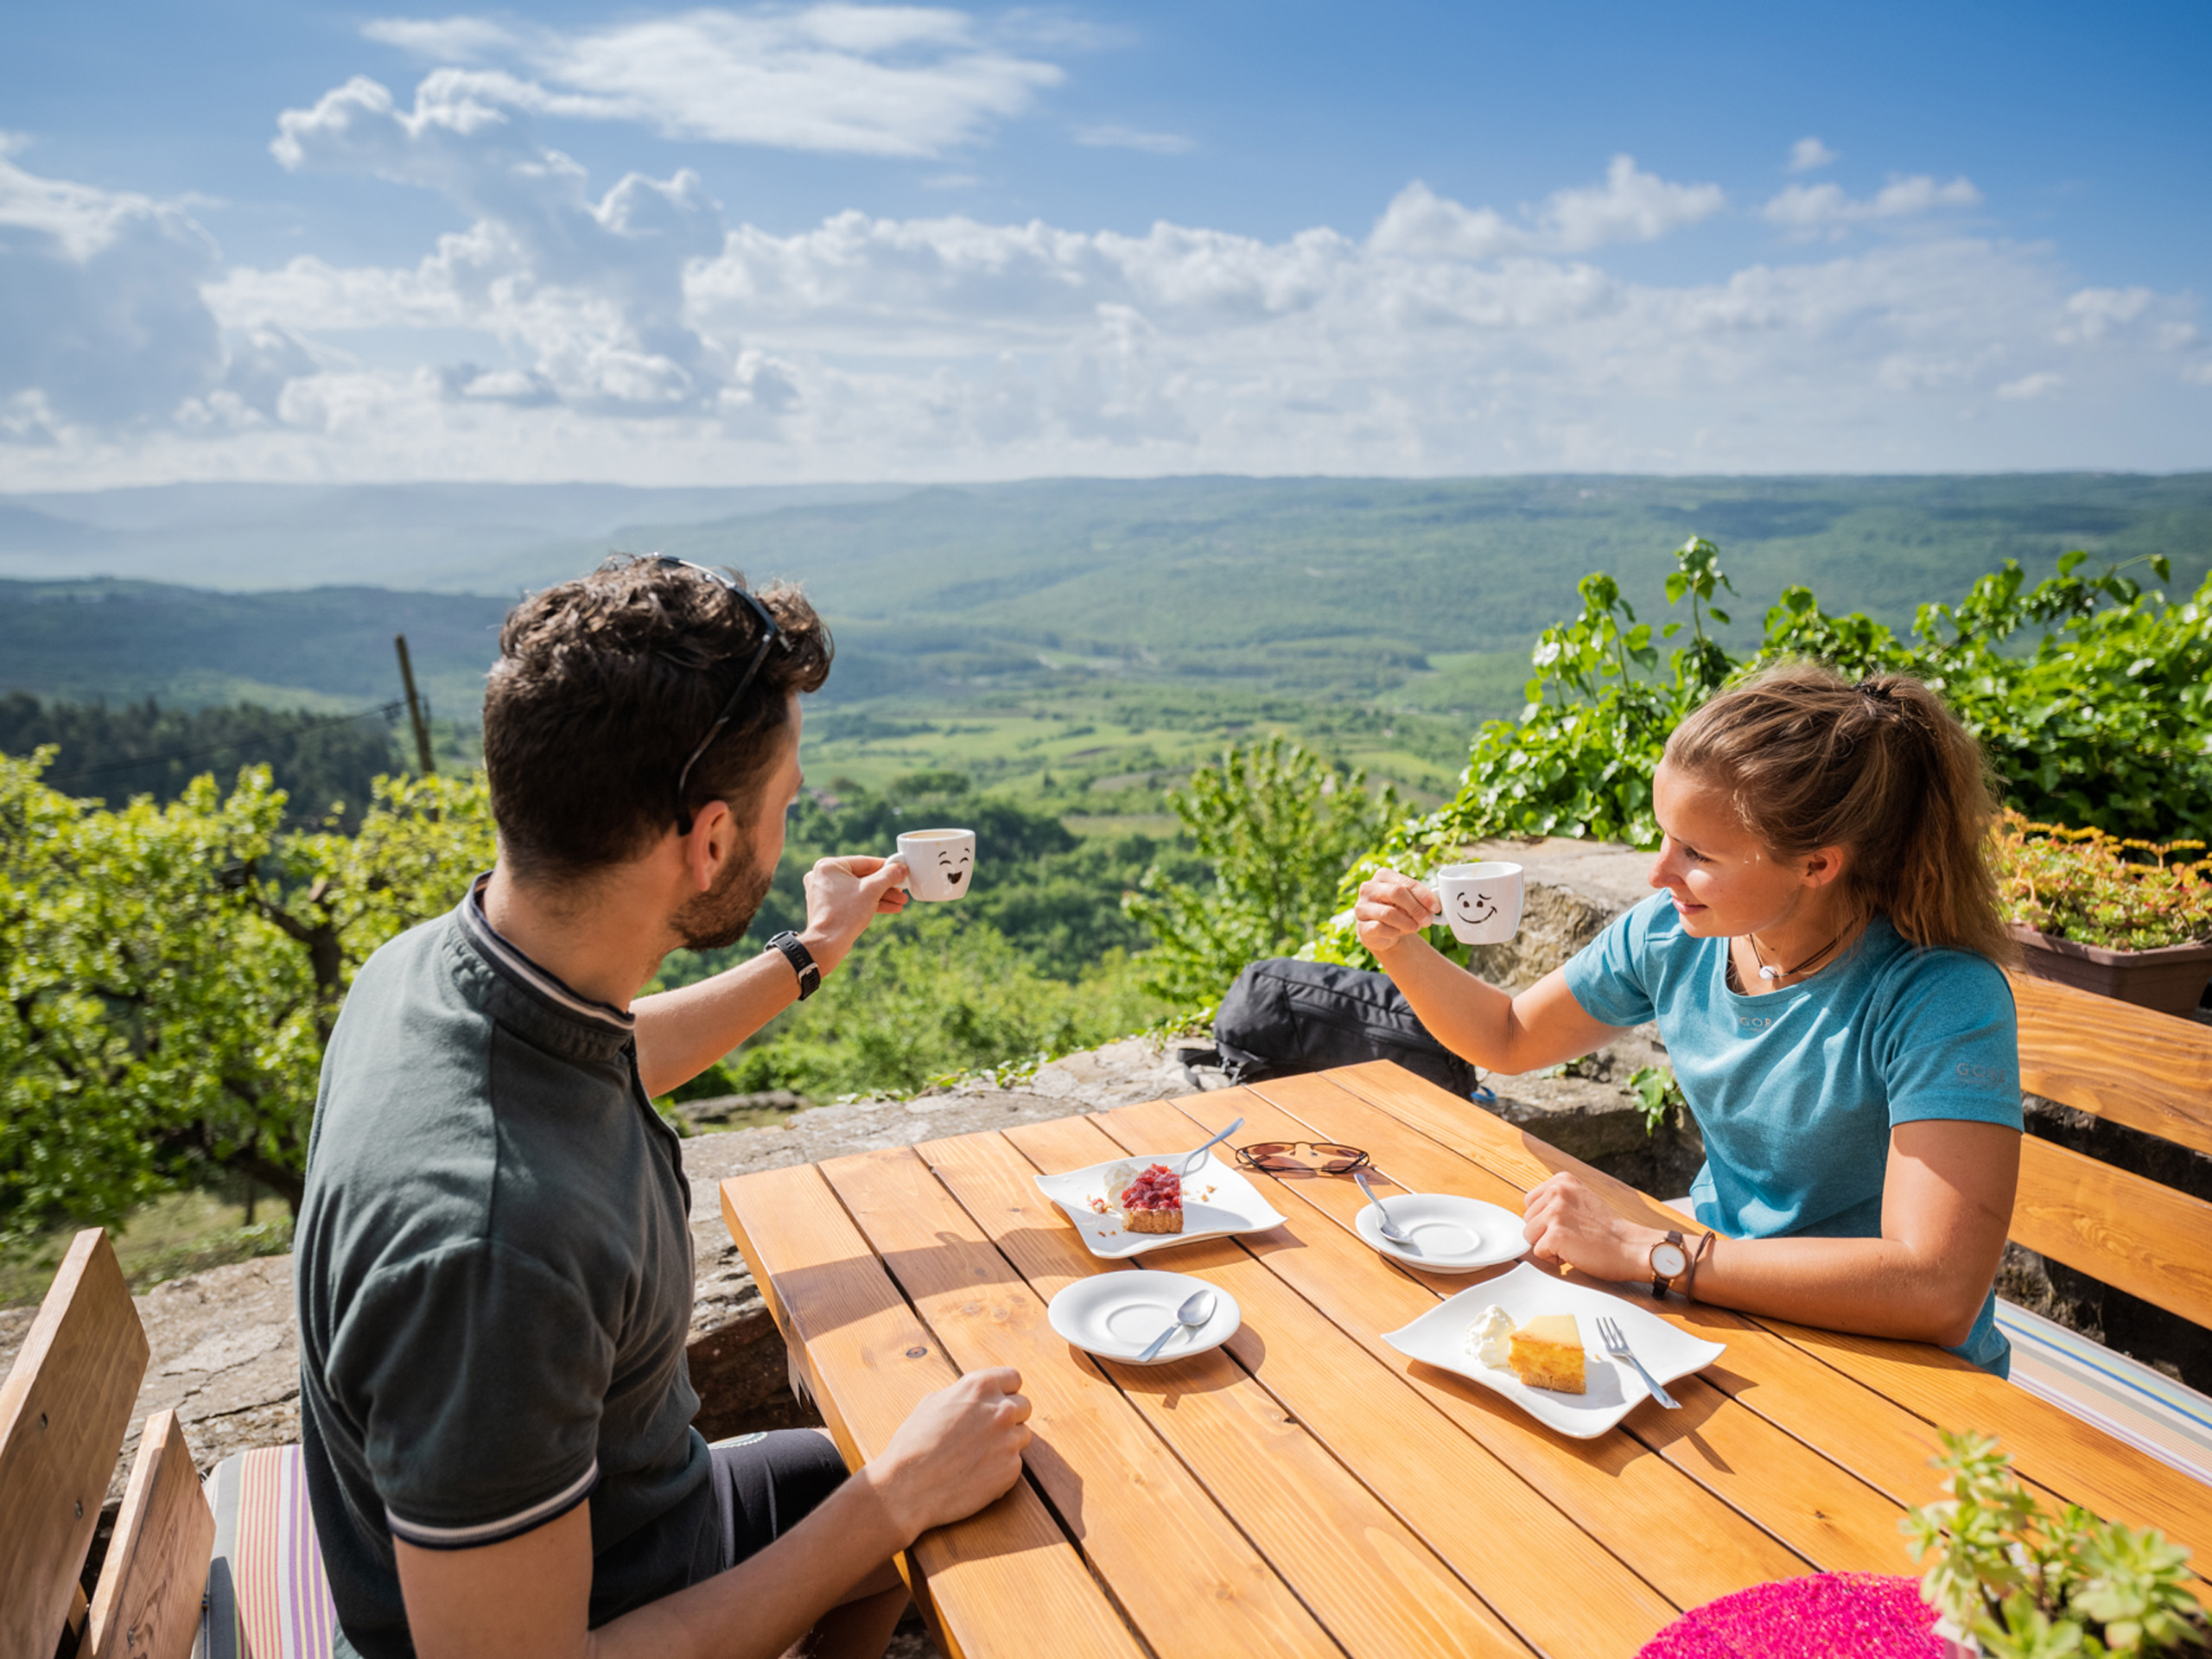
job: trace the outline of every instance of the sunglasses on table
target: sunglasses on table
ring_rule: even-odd
[[[680,772],[676,789],[677,833],[688,836],[693,825],[693,816],[687,804],[688,781],[690,772],[734,715],[743,696],[753,681],[769,650],[782,633],[778,623],[756,597],[723,573],[690,561],[664,555],[653,555],[645,562],[664,567],[679,568],[704,576],[732,593],[760,624],[760,638],[738,683],[709,729],[690,753]]]
[[[1369,1165],[1370,1154],[1362,1149],[1336,1143],[1302,1141],[1265,1141],[1235,1148],[1238,1163],[1267,1173],[1344,1174]],[[1310,1154],[1311,1161],[1300,1155]]]

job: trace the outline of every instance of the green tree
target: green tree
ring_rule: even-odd
[[[1155,867],[1126,903],[1157,942],[1142,961],[1147,986],[1180,1008],[1214,1005],[1243,967],[1253,961],[1294,951],[1329,914],[1345,867],[1397,813],[1395,790],[1370,796],[1363,772],[1343,773],[1309,750],[1276,735],[1262,743],[1231,747],[1218,766],[1198,767],[1170,801],[1198,856],[1211,868],[1211,881],[1179,885]]]
[[[286,799],[263,767],[245,768],[226,796],[205,775],[164,806],[144,796],[112,812],[46,787],[38,780],[50,750],[27,760],[0,759],[0,1244],[19,1244],[55,1222],[112,1222],[151,1195],[200,1183],[222,1172],[247,1176],[296,1202],[323,1047],[353,971],[379,944],[454,903],[471,873],[490,863],[492,838],[482,783],[477,779],[379,779],[358,836],[283,830]]]

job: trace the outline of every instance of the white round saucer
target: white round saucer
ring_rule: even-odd
[[[1103,1271],[1064,1287],[1047,1306],[1051,1328],[1072,1344],[1101,1357],[1130,1363],[1164,1330],[1176,1324],[1176,1311],[1196,1290],[1211,1287],[1217,1299],[1211,1318],[1198,1328],[1179,1327],[1149,1363],[1166,1363],[1210,1351],[1226,1342],[1242,1326],[1241,1309],[1230,1294],[1191,1275],[1163,1271]]]
[[[1522,1217],[1498,1205],[1456,1195],[1433,1193],[1398,1193],[1381,1199],[1390,1221],[1411,1240],[1402,1244],[1384,1237],[1375,1205],[1363,1206],[1355,1216],[1355,1228],[1360,1237],[1380,1253],[1407,1264],[1443,1273],[1467,1272],[1516,1260],[1528,1251]]]

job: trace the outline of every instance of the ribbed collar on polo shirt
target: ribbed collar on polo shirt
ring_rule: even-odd
[[[482,892],[490,877],[488,873],[476,878],[457,912],[465,937],[486,961],[535,1000],[573,1021],[626,1038],[634,1033],[635,1014],[578,993],[503,937],[490,923],[482,906]]]

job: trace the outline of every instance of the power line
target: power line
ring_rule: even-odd
[[[51,786],[119,772],[197,760],[281,739],[291,739],[312,731],[373,717],[379,717],[390,723],[405,706],[404,700],[395,700],[366,710],[313,721],[283,731],[241,738],[194,751],[177,752],[113,762],[43,779],[42,782]]]

